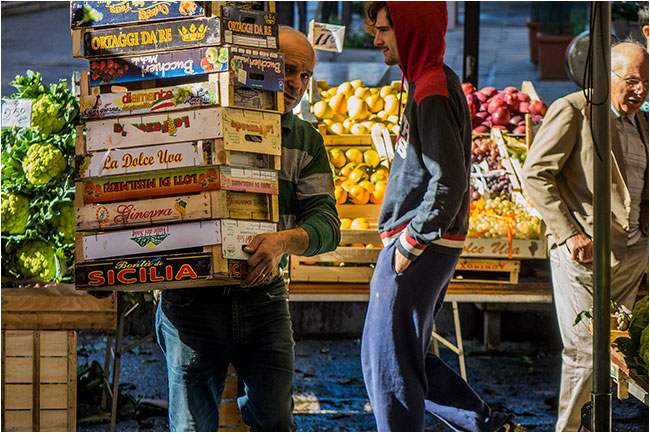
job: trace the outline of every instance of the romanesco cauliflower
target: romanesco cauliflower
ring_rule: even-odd
[[[33,128],[43,135],[47,136],[53,133],[59,132],[66,124],[63,114],[65,108],[57,101],[55,97],[49,94],[43,94],[32,107],[32,119],[31,123]]]
[[[640,345],[641,332],[649,325],[649,300],[648,296],[645,296],[640,299],[634,304],[632,312],[632,318],[629,333],[630,337],[634,343],[638,346]]]
[[[66,171],[67,166],[67,162],[63,154],[60,149],[53,145],[48,143],[37,143],[30,146],[27,152],[27,156],[23,162],[23,169],[28,180],[35,185],[45,185],[53,179],[57,178]]]
[[[64,241],[69,242],[74,241],[76,224],[75,217],[75,208],[73,202],[64,202],[64,203],[57,204],[53,210],[56,213],[52,219],[52,225],[55,231],[63,235]]]
[[[2,234],[22,234],[25,232],[30,212],[30,200],[21,194],[7,193],[2,193],[1,206],[1,212]]]
[[[18,249],[16,254],[19,272],[26,278],[36,278],[43,281],[52,281],[56,276],[56,262],[54,250],[44,242],[40,240],[32,240],[21,245]]]

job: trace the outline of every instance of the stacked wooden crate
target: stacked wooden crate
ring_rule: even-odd
[[[145,290],[232,284],[245,276],[247,255],[241,249],[256,234],[275,231],[278,218],[278,172],[280,168],[281,138],[280,116],[283,111],[284,58],[277,50],[278,28],[274,2],[121,2],[114,5],[101,2],[71,2],[74,55],[91,60],[89,71],[81,75],[81,108],[85,126],[78,131],[76,166],[77,192],[76,285],[91,290]]]

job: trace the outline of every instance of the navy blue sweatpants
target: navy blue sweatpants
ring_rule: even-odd
[[[361,351],[364,379],[379,431],[423,431],[425,408],[457,431],[494,431],[511,419],[513,415],[494,412],[459,375],[438,357],[428,352],[435,316],[441,308],[445,294],[458,260],[458,256],[439,253],[428,249],[401,274],[395,273],[392,261],[395,248],[394,244],[383,249],[379,257],[370,286],[370,299],[363,334]]]

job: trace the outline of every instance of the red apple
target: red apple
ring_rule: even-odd
[[[505,95],[504,100],[508,106],[511,112],[515,112],[519,111],[519,108],[520,102],[516,95],[516,94],[511,93]]]
[[[523,116],[519,115],[515,115],[511,117],[510,122],[511,124],[516,125],[517,125],[524,120]]]
[[[524,93],[518,92],[520,93],[516,93],[516,94],[518,98],[521,102],[527,102],[531,99],[530,98],[526,93]]]
[[[464,94],[467,95],[468,95],[476,91],[476,90],[472,84],[470,83],[463,83],[461,84]]]
[[[505,106],[506,105],[505,101],[501,98],[497,96],[493,98],[492,98],[489,103],[487,109],[488,112],[492,114],[493,113],[498,109]]]
[[[489,97],[491,97],[497,94],[499,92],[493,87],[485,87],[478,91],[485,94]]]
[[[507,127],[503,125],[500,125],[496,124],[492,126],[492,129],[497,129],[505,131],[507,131]]]
[[[532,100],[531,100],[529,104],[529,110],[531,114],[537,114],[543,116],[545,115],[547,109],[546,104],[540,101]]]
[[[489,132],[489,128],[485,126],[481,125],[475,128],[474,128],[472,132],[476,134],[480,134],[487,133]]]
[[[474,94],[480,102],[485,102],[487,101],[489,97],[486,93],[480,92],[475,92],[475,94]]]
[[[525,125],[521,125],[519,126],[518,126],[512,130],[512,134],[519,135],[525,135],[526,131],[526,129]]]
[[[537,114],[533,114],[531,115],[531,119],[533,122],[537,122],[541,121],[542,117],[541,115]]]
[[[488,105],[490,105],[486,102],[484,102],[479,105],[478,112],[487,112],[488,110]]]
[[[519,107],[519,112],[521,113],[525,113],[529,112],[529,103],[527,102],[520,102]]]
[[[500,107],[495,110],[492,114],[490,119],[494,125],[507,125],[510,120],[510,114],[509,110],[505,107]]]
[[[516,87],[509,86],[509,87],[504,88],[502,92],[509,94],[515,93],[519,91],[518,90]]]
[[[489,116],[491,114],[486,111],[480,111],[475,114],[475,117],[479,118],[483,121],[487,119]]]

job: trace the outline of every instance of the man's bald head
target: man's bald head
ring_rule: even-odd
[[[621,114],[633,114],[638,111],[648,95],[648,54],[645,49],[638,45],[633,43],[622,43],[612,47],[611,54],[611,68],[612,72],[611,83],[611,102],[615,109]]]
[[[289,26],[283,25],[279,27],[279,49],[284,54],[285,60],[285,84],[284,101],[285,105],[284,109],[285,113],[290,111],[297,106],[306,90],[309,80],[313,74],[313,72],[316,62],[316,55],[313,47],[305,35],[301,32]]]

